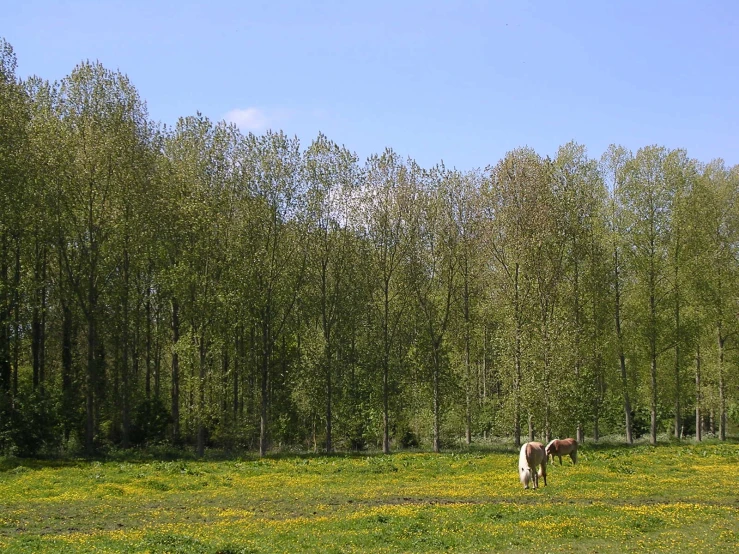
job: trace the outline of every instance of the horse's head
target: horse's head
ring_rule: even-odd
[[[556,439],[551,441],[546,445],[545,449],[545,453],[548,459],[551,456],[553,460],[553,456],[557,453],[556,443]]]

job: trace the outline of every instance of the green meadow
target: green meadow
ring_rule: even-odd
[[[739,544],[739,444],[725,443],[622,447],[582,447],[577,466],[567,459],[548,466],[548,486],[535,490],[522,490],[516,470],[518,455],[513,449],[506,451],[450,453],[403,453],[380,455],[289,456],[222,460],[120,461],[0,459],[0,551],[9,553],[66,552],[254,553],[267,552],[476,552],[499,551],[579,552],[733,552]]]

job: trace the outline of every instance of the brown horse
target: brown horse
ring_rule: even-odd
[[[519,474],[520,480],[525,489],[529,489],[529,483],[532,482],[532,489],[538,488],[538,479],[540,476],[544,478],[544,485],[547,486],[546,475],[546,469],[547,457],[543,444],[536,442],[530,442],[522,445],[519,458]],[[539,469],[537,473],[537,466]]]
[[[578,444],[576,440],[572,438],[568,438],[563,440],[555,439],[548,443],[546,447],[546,453],[547,457],[551,456],[552,462],[553,464],[555,455],[559,457],[560,465],[562,465],[562,455],[569,455],[572,460],[573,464],[577,464],[577,452]]]

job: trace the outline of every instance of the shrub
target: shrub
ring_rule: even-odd
[[[134,411],[131,427],[131,442],[136,445],[161,443],[166,440],[168,426],[171,421],[171,417],[161,398],[153,398],[145,399],[137,405]]]
[[[52,451],[60,446],[60,419],[57,399],[51,395],[40,390],[22,387],[16,397],[12,399],[6,394],[0,395],[0,450],[6,453],[10,453],[23,457],[36,455],[40,453]]]

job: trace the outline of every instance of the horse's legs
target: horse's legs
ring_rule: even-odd
[[[559,462],[560,460],[560,465],[562,465],[562,459],[560,454],[558,454]]]

